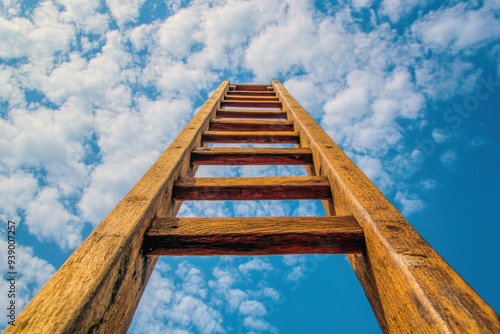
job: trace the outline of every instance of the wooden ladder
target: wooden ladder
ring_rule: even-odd
[[[159,255],[250,255],[323,253],[328,254],[346,253],[363,287],[383,331],[389,333],[500,333],[499,317],[452,268],[433,250],[373,184],[353,163],[277,80],[270,85],[241,84],[233,85],[224,80],[177,138],[124,198],[71,256],[18,316],[15,326],[8,327],[6,333],[125,333]],[[183,200],[288,200],[292,199],[322,199],[327,215],[323,217],[190,218],[175,218]],[[198,165],[305,165],[309,176],[250,178],[195,178]],[[207,148],[209,143],[265,143],[296,144],[290,148],[249,148],[237,147]]]

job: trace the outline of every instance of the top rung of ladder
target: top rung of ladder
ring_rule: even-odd
[[[274,90],[273,86],[268,85],[254,84],[239,84],[235,85],[229,85],[229,91],[250,91],[265,92],[274,91]]]

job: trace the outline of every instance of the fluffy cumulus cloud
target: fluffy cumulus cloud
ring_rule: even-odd
[[[186,332],[209,333],[242,332],[278,332],[265,318],[271,310],[265,305],[278,301],[280,294],[267,284],[264,278],[258,275],[248,276],[248,270],[262,271],[261,259],[247,260],[236,260],[240,265],[235,267],[233,263],[222,260],[213,268],[212,272],[205,276],[200,268],[185,261],[169,261],[176,269],[163,260],[158,263],[141,300],[137,314],[131,326],[131,332],[138,333],[182,333]],[[275,270],[268,262],[265,270]],[[237,322],[223,321],[229,318],[235,318]],[[254,285],[258,285],[258,289],[253,289]]]
[[[21,246],[17,245],[16,250],[16,272],[22,268],[22,271],[15,275],[14,289],[16,308],[21,309],[28,303],[48,279],[54,274],[55,270],[54,266],[49,263],[45,260],[35,255],[33,248],[25,246]],[[0,289],[5,292],[5,296],[2,300],[2,306],[7,307],[7,292],[12,289],[7,272],[11,272],[6,261],[2,261],[0,265],[0,269],[5,276],[0,282]],[[0,239],[0,245],[2,252],[2,256],[6,259],[6,254],[3,250],[7,250],[8,244],[6,240]],[[10,318],[6,318],[0,320],[0,326],[5,327]],[[6,234],[5,229],[2,228],[1,232]]]
[[[500,31],[498,15],[500,8],[497,1],[485,1],[483,5],[479,5],[474,3],[461,2],[452,7],[442,10],[432,11],[415,23],[412,29],[423,41],[427,45],[435,49],[450,49],[454,52],[457,52],[496,40],[500,37]]]
[[[140,0],[130,1],[45,0],[30,2],[3,1],[0,5],[0,138],[0,214],[3,219],[17,220],[32,237],[66,251],[74,249],[88,232],[109,212],[188,122],[196,110],[223,79],[239,82],[280,80],[379,187],[408,215],[426,207],[420,193],[436,187],[436,181],[415,176],[429,154],[409,139],[427,133],[434,144],[447,144],[455,138],[440,124],[429,124],[438,103],[471,93],[483,72],[473,57],[481,53],[498,69],[498,41],[500,30],[498,1],[461,2],[438,6],[423,1],[365,0],[320,6],[314,1],[276,0],[265,1],[205,0],[157,2]],[[275,269],[267,259],[253,259],[246,262],[221,262],[212,272],[183,261],[170,266],[163,262],[153,274],[150,285],[163,292],[160,296],[148,288],[134,327],[139,332],[231,332],[225,314],[234,315],[244,332],[272,332],[278,330],[266,320],[262,291],[273,293],[263,282],[261,288],[240,285],[247,275],[256,284],[255,275],[271,275]],[[280,203],[261,201],[234,203],[186,203],[179,214],[186,216],[262,216],[311,215],[322,211],[316,202]],[[302,169],[260,166],[229,169],[200,167],[199,176],[305,175]],[[30,268],[40,268],[40,275],[26,275],[27,284],[34,292],[54,269],[29,248],[25,248]],[[306,259],[299,257],[283,260],[290,280],[301,280]],[[461,153],[449,148],[435,158],[446,168],[453,168]]]

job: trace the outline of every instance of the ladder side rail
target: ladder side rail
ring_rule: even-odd
[[[273,81],[273,85],[287,111],[295,123],[300,136],[301,146],[309,148],[313,152],[314,173],[319,176],[327,176],[330,181],[335,215],[353,215],[364,231],[366,242],[366,253],[347,255],[363,287],[383,331],[387,333],[453,333],[457,332],[478,333],[500,333],[500,322],[497,314],[440,256],[418,233],[365,175],[344,153],[278,81]]]
[[[126,333],[145,287],[157,260],[157,256],[145,256],[142,247],[145,232],[156,216],[174,217],[181,203],[172,201],[172,190],[174,182],[179,176],[193,176],[193,169],[189,162],[191,150],[200,146],[202,131],[208,129],[209,123],[229,87],[229,81],[224,81],[207,101],[179,135],[146,173],[101,223],[75,251],[18,316],[15,326],[9,326],[5,333]]]

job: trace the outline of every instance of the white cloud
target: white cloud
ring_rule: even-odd
[[[191,49],[196,42],[201,42],[199,34],[200,26],[199,18],[200,12],[193,13],[194,9],[184,9],[167,18],[160,26],[156,34],[156,46],[166,53],[169,54],[175,58],[181,59],[187,56],[191,53]]]
[[[37,187],[37,181],[32,175],[21,171],[16,171],[11,174],[4,175],[0,174],[0,202],[2,203],[2,207],[0,211],[0,218],[4,221],[10,220],[19,222],[20,218],[17,212],[25,209],[26,204],[33,200]]]
[[[261,332],[264,331],[272,333],[278,333],[278,329],[271,325],[266,321],[261,318],[258,318],[251,316],[245,318],[243,324],[247,327],[253,330],[256,330]],[[256,333],[252,331],[251,333]]]
[[[110,10],[111,14],[116,20],[118,25],[122,25],[130,21],[135,21],[139,14],[139,10],[142,5],[146,0],[133,0],[124,2],[117,0],[106,0],[106,3]]]
[[[407,216],[419,211],[421,211],[424,207],[424,202],[420,199],[414,197],[416,196],[403,192],[405,191],[398,191],[395,196],[396,201],[398,201],[401,205],[402,209],[401,211],[403,215]]]
[[[381,7],[381,13],[388,16],[392,22],[396,23],[397,22],[415,9],[419,7],[424,7],[428,2],[424,0],[408,0],[404,1],[400,0],[383,0]]]
[[[16,32],[12,35],[6,31],[4,33],[0,32],[1,35],[6,34],[8,43],[4,45],[5,47],[3,56],[8,58],[28,55],[34,60],[45,57],[50,57],[54,52],[66,50],[74,39],[74,35],[75,31],[73,26],[67,23],[62,20],[60,13],[54,3],[50,1],[42,1],[34,10],[30,20],[23,18],[14,18],[7,22],[3,20],[3,24],[9,27],[10,32]]]
[[[6,67],[0,65],[0,86],[3,88],[0,91],[0,101],[8,102],[9,106],[23,107],[25,104],[24,95],[22,91],[18,81],[15,77],[15,71],[11,68]]]
[[[325,105],[324,109],[326,114],[324,120],[325,124],[350,124],[361,119],[359,118],[367,111],[368,103],[367,88],[362,86],[356,87],[350,87],[344,90],[340,93],[332,100],[328,101]]]
[[[451,61],[436,61],[435,59],[422,61],[415,71],[416,84],[420,92],[433,99],[444,100],[449,99],[457,94],[467,94],[473,91],[475,85],[480,75],[480,71],[471,63],[460,58],[456,58]],[[448,56],[441,56],[445,58]]]
[[[165,332],[167,324],[165,322],[166,314],[165,309],[169,307],[172,302],[174,287],[171,270],[170,266],[159,260],[148,282],[147,288],[144,292],[132,323],[131,327],[131,331],[135,333],[158,333]]]
[[[458,156],[457,152],[453,149],[449,149],[447,150],[441,154],[439,158],[443,165],[447,167],[451,167],[454,165],[458,158]]]
[[[431,179],[424,179],[419,182],[421,183],[419,183],[422,188],[426,190],[431,190],[435,188],[438,184],[439,183],[435,180]]]
[[[255,74],[256,80],[260,82],[268,82],[280,74],[284,74],[290,71],[295,67],[301,68],[305,63],[310,61],[311,52],[314,48],[316,39],[315,32],[316,29],[310,12],[306,6],[295,3],[288,10],[288,15],[280,21],[281,25],[269,26],[257,37],[252,40],[246,53],[246,64]]]
[[[104,93],[122,80],[126,80],[131,73],[124,69],[130,65],[130,56],[123,49],[121,37],[117,31],[111,31],[106,34],[106,43],[102,48],[102,52],[95,57],[89,60],[79,54],[74,52],[69,55],[69,61],[63,63],[58,66],[47,76],[38,76],[40,90],[50,99],[56,103],[61,103],[71,96],[81,96],[91,101],[102,103],[105,97]]]
[[[277,330],[263,318],[269,315],[264,302],[275,301],[279,298],[279,293],[270,287],[266,281],[252,275],[248,275],[245,280],[241,280],[241,274],[238,263],[243,262],[238,259],[229,262],[222,260],[211,271],[211,277],[204,278],[210,268],[204,266],[198,267],[183,260],[177,264],[175,275],[166,261],[174,263],[178,261],[162,259],[158,263],[151,277],[133,321],[131,331],[135,333],[155,333],[183,331],[206,333],[214,333],[225,332],[229,327],[225,326],[223,319],[234,317],[240,321],[242,327],[251,330],[265,330],[273,332]]]
[[[449,8],[432,11],[417,22],[413,24],[412,31],[423,40],[422,41],[431,47],[439,49],[450,49],[456,52],[483,43],[497,39],[500,35],[500,21],[491,9],[494,5],[495,1],[490,1],[485,3],[482,7],[475,9],[471,3],[461,2]]]
[[[477,147],[482,146],[486,144],[486,140],[485,138],[481,136],[478,136],[469,141],[469,146],[472,147]]]
[[[143,175],[165,147],[176,135],[180,130],[183,123],[187,123],[190,110],[190,103],[182,100],[160,100],[152,101],[144,97],[138,97],[137,102],[139,112],[127,110],[126,105],[115,104],[108,110],[98,110],[94,119],[99,135],[99,143],[102,163],[95,168],[92,173],[89,186],[85,189],[79,206],[86,220],[97,225],[112,208],[131,188],[136,181]],[[121,96],[123,100],[127,100],[128,92],[121,94],[119,89],[117,96]],[[112,101],[120,101],[118,98]]]
[[[182,282],[175,281],[170,268],[166,263],[159,261],[144,293],[132,324],[131,330],[135,333],[186,333],[193,329],[200,333],[219,333],[224,332],[222,328],[222,318],[220,312],[212,307],[206,300],[206,283],[201,274],[200,269],[193,266],[184,261],[179,264],[176,273]]]
[[[80,29],[85,32],[104,33],[108,24],[108,17],[104,14],[98,13],[97,10],[100,4],[98,0],[58,0],[64,6],[64,10],[61,14],[62,19],[66,22],[74,24]]]
[[[233,311],[239,308],[239,306],[244,300],[248,299],[248,294],[245,292],[239,289],[231,289],[227,291],[226,299],[227,305],[230,311]]]
[[[77,217],[70,213],[60,202],[60,196],[58,192],[55,188],[44,188],[36,197],[36,198],[27,205],[26,212],[26,218],[25,223],[28,227],[29,232],[34,235],[40,240],[46,240],[55,241],[61,249],[66,250],[77,247],[81,242],[81,233],[82,225]]]
[[[269,287],[263,287],[259,292],[259,296],[263,296],[269,298],[274,301],[277,301],[280,297],[281,296],[279,292],[273,288]]]
[[[195,326],[198,332],[203,333],[222,333],[223,331],[221,324],[222,321],[220,313],[200,300],[191,296],[182,296],[173,306],[170,312],[169,320],[175,323],[179,323],[180,325],[187,326],[191,324]]]
[[[353,155],[355,162],[360,169],[372,180],[382,189],[387,189],[392,186],[394,182],[389,175],[385,169],[382,163],[378,158],[360,155]]]
[[[42,1],[35,9],[32,16],[28,18],[20,17],[15,16],[9,19],[4,17],[0,17],[0,37],[2,40],[0,47],[0,56],[6,58],[13,58],[29,56],[35,59],[43,57],[49,57],[53,52],[65,50],[73,40],[74,29],[72,25],[64,21],[56,7],[51,1]]]
[[[3,41],[0,45],[0,57],[5,58],[12,58],[24,56],[29,44],[28,33],[31,28],[32,30],[32,24],[28,20],[20,18],[14,18],[10,20],[0,17],[0,37]]]
[[[213,276],[217,279],[214,281],[210,281],[212,282],[208,284],[217,284],[212,286],[212,287],[216,287],[222,289],[227,289],[231,287],[235,282],[236,278],[233,273],[229,270],[223,269],[219,267],[215,267],[212,272]]]
[[[131,29],[126,32],[129,34],[129,39],[137,50],[141,50],[149,46],[154,45],[154,34],[158,28],[158,24],[142,24]],[[160,38],[164,36],[161,33]]]
[[[355,70],[347,75],[347,87],[332,99],[328,100],[324,105],[325,115],[322,122],[326,129],[336,133],[335,137],[341,141],[347,149],[375,156],[385,153],[403,138],[402,129],[395,124],[398,118],[414,119],[418,117],[424,104],[422,96],[416,92],[407,72],[402,70],[396,71],[385,78],[370,72]]]
[[[243,264],[239,265],[238,269],[244,274],[247,274],[252,271],[268,271],[273,269],[273,268],[270,262],[263,260],[260,258],[255,258]]]
[[[443,129],[436,129],[438,128],[434,129],[433,130],[431,135],[435,142],[438,143],[442,143],[446,141],[448,136],[446,134]]]
[[[16,249],[16,266],[18,274],[16,276],[16,309],[21,310],[33,297],[45,283],[55,272],[55,267],[45,260],[35,255],[32,248],[18,243]],[[0,280],[0,290],[4,292],[6,296],[2,299],[1,308],[7,309],[7,291],[9,291],[10,285],[6,279]],[[3,250],[7,250],[7,241],[1,238],[0,243],[2,258],[7,259],[6,254]],[[0,270],[4,273],[8,273],[7,261],[0,262]],[[2,316],[0,323],[0,328],[6,328],[8,318]],[[3,235],[7,235],[3,230]],[[5,279],[9,276],[4,275]],[[16,226],[19,228],[19,224]]]
[[[369,7],[373,4],[373,0],[355,0],[351,1],[351,6],[352,4],[353,8],[360,9],[360,8]]]
[[[40,108],[36,110],[12,109],[9,114],[10,120],[0,120],[0,128],[7,137],[0,139],[0,149],[3,153],[3,163],[13,169],[26,167],[45,168],[47,181],[56,186],[67,195],[82,188],[85,184],[85,178],[89,171],[87,167],[82,162],[86,150],[82,142],[89,138],[92,130],[91,119],[87,113],[85,105],[81,100],[71,98],[57,111],[44,108]]]
[[[262,316],[266,314],[267,312],[265,306],[261,303],[255,300],[248,300],[240,304],[239,310],[240,314],[247,315]]]
[[[3,13],[3,16],[8,17],[14,16],[19,14],[21,9],[21,3],[15,0],[2,0],[2,6],[0,9]]]
[[[295,255],[287,255],[283,256],[282,260],[285,265],[292,268],[284,273],[283,277],[286,281],[290,282],[299,281],[305,277],[306,273],[306,257],[302,255],[299,256]]]
[[[198,296],[202,298],[206,298],[207,292],[205,289],[205,282],[200,270],[187,262],[183,260],[179,265],[176,271],[176,275],[182,279],[182,288],[184,292],[194,296]]]

